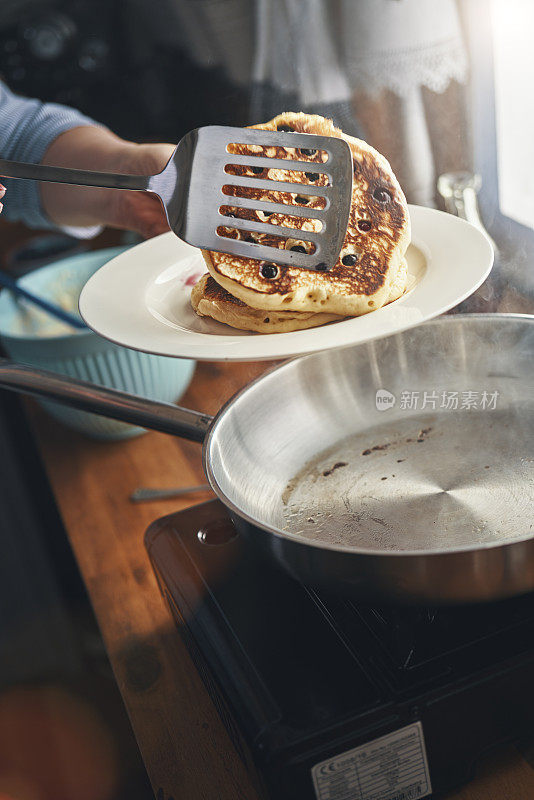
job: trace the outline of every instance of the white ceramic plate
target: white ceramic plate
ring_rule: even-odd
[[[494,253],[485,235],[473,226],[449,214],[418,206],[410,206],[412,226],[412,242],[407,253],[409,279],[408,290],[400,299],[374,312],[311,329],[277,334],[260,334],[237,330],[209,318],[197,316],[190,304],[191,287],[206,270],[200,252],[169,233],[151,239],[128,250],[111,260],[90,278],[80,296],[80,311],[85,322],[98,334],[123,346],[160,355],[206,360],[235,361],[281,359],[320,350],[348,346],[393,334],[422,323],[454,307],[478,288],[490,271]]]

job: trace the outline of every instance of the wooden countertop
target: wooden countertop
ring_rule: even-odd
[[[198,445],[153,432],[121,443],[96,443],[59,426],[32,403],[30,413],[39,446],[66,530],[90,597],[119,686],[153,786],[157,800],[257,800],[252,781],[238,757],[182,641],[158,589],[143,544],[144,531],[157,518],[210,498],[209,494],[136,505],[128,500],[130,493],[139,486],[166,487],[204,482]],[[525,800],[534,796],[534,759],[524,747],[522,756],[517,748],[509,748],[481,766],[476,780],[446,800]],[[200,364],[182,405],[213,414],[235,391],[262,371],[261,364],[232,365]]]

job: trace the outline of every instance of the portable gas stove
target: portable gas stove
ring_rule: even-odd
[[[531,689],[534,668],[534,595],[486,605],[437,610],[409,608],[373,608],[303,586],[249,548],[234,527],[222,503],[212,501],[162,519],[150,527],[144,539],[163,594],[240,756],[257,774],[267,797],[302,800],[409,800],[439,795],[470,779],[477,759],[491,748],[534,731],[534,694]]]

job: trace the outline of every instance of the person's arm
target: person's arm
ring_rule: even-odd
[[[19,97],[10,92],[0,81],[0,156],[11,160],[134,174],[149,174],[161,170],[172,153],[173,145],[139,145],[122,140],[106,128],[76,111],[65,106]],[[5,205],[5,217],[12,220],[21,220],[32,227],[61,227],[78,236],[90,236],[99,231],[97,226],[106,225],[138,231],[146,237],[168,230],[165,216],[158,200],[149,194],[41,183],[3,178],[7,190]]]

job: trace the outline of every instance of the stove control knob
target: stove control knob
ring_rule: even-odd
[[[199,530],[197,535],[200,542],[205,545],[212,546],[218,546],[226,544],[232,540],[237,536],[237,532],[230,519],[219,519],[208,523]]]

